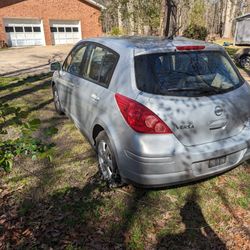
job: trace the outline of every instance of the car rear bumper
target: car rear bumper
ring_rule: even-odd
[[[168,151],[163,154],[159,147],[159,141],[152,142],[151,154],[144,153],[149,151],[146,146],[142,147],[141,153],[138,153],[138,146],[136,153],[129,150],[123,150],[123,153],[119,157],[118,164],[121,169],[122,177],[129,182],[148,187],[169,186],[199,180],[220,174],[233,168],[242,162],[250,158],[250,128],[243,131],[240,135],[217,142],[190,147],[185,147],[174,139],[170,139],[169,141],[174,144],[174,150]],[[211,160],[220,158],[223,157],[223,163],[211,167]],[[171,149],[163,144],[162,143],[161,148],[166,147],[167,150]],[[157,154],[160,150],[161,155]]]

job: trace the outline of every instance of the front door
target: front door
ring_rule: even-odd
[[[78,104],[74,98],[75,92],[78,92],[79,83],[81,79],[81,72],[83,60],[87,46],[87,44],[83,43],[74,48],[70,54],[68,56],[64,63],[61,71],[60,72],[58,88],[59,97],[62,105],[68,115],[77,123],[79,122],[76,115],[77,113],[78,108]]]

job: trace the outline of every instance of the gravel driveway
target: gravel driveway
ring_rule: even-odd
[[[47,69],[49,60],[63,60],[68,53],[72,47],[72,45],[62,45],[58,46],[38,46],[34,47],[16,48],[12,48],[0,50],[0,76],[14,75],[18,75],[19,73],[23,73],[23,70],[27,72],[31,71],[33,72],[38,70]]]

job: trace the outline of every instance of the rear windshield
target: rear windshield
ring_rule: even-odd
[[[242,85],[243,81],[236,71],[231,61],[230,61],[225,53],[218,51],[192,51],[190,52],[177,52],[153,54],[141,55],[135,57],[135,69],[137,86],[139,90],[149,93],[163,95],[172,95],[191,96],[220,93],[229,91]]]

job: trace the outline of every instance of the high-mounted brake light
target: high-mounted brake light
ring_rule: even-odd
[[[130,127],[137,132],[141,133],[154,134],[172,134],[172,132],[170,128],[155,114],[149,109],[141,104],[129,98],[119,94],[116,94],[115,97],[116,101],[121,112],[124,118]]]
[[[197,46],[176,46],[176,49],[181,51],[190,50],[201,50],[205,49],[205,46],[195,45]]]

